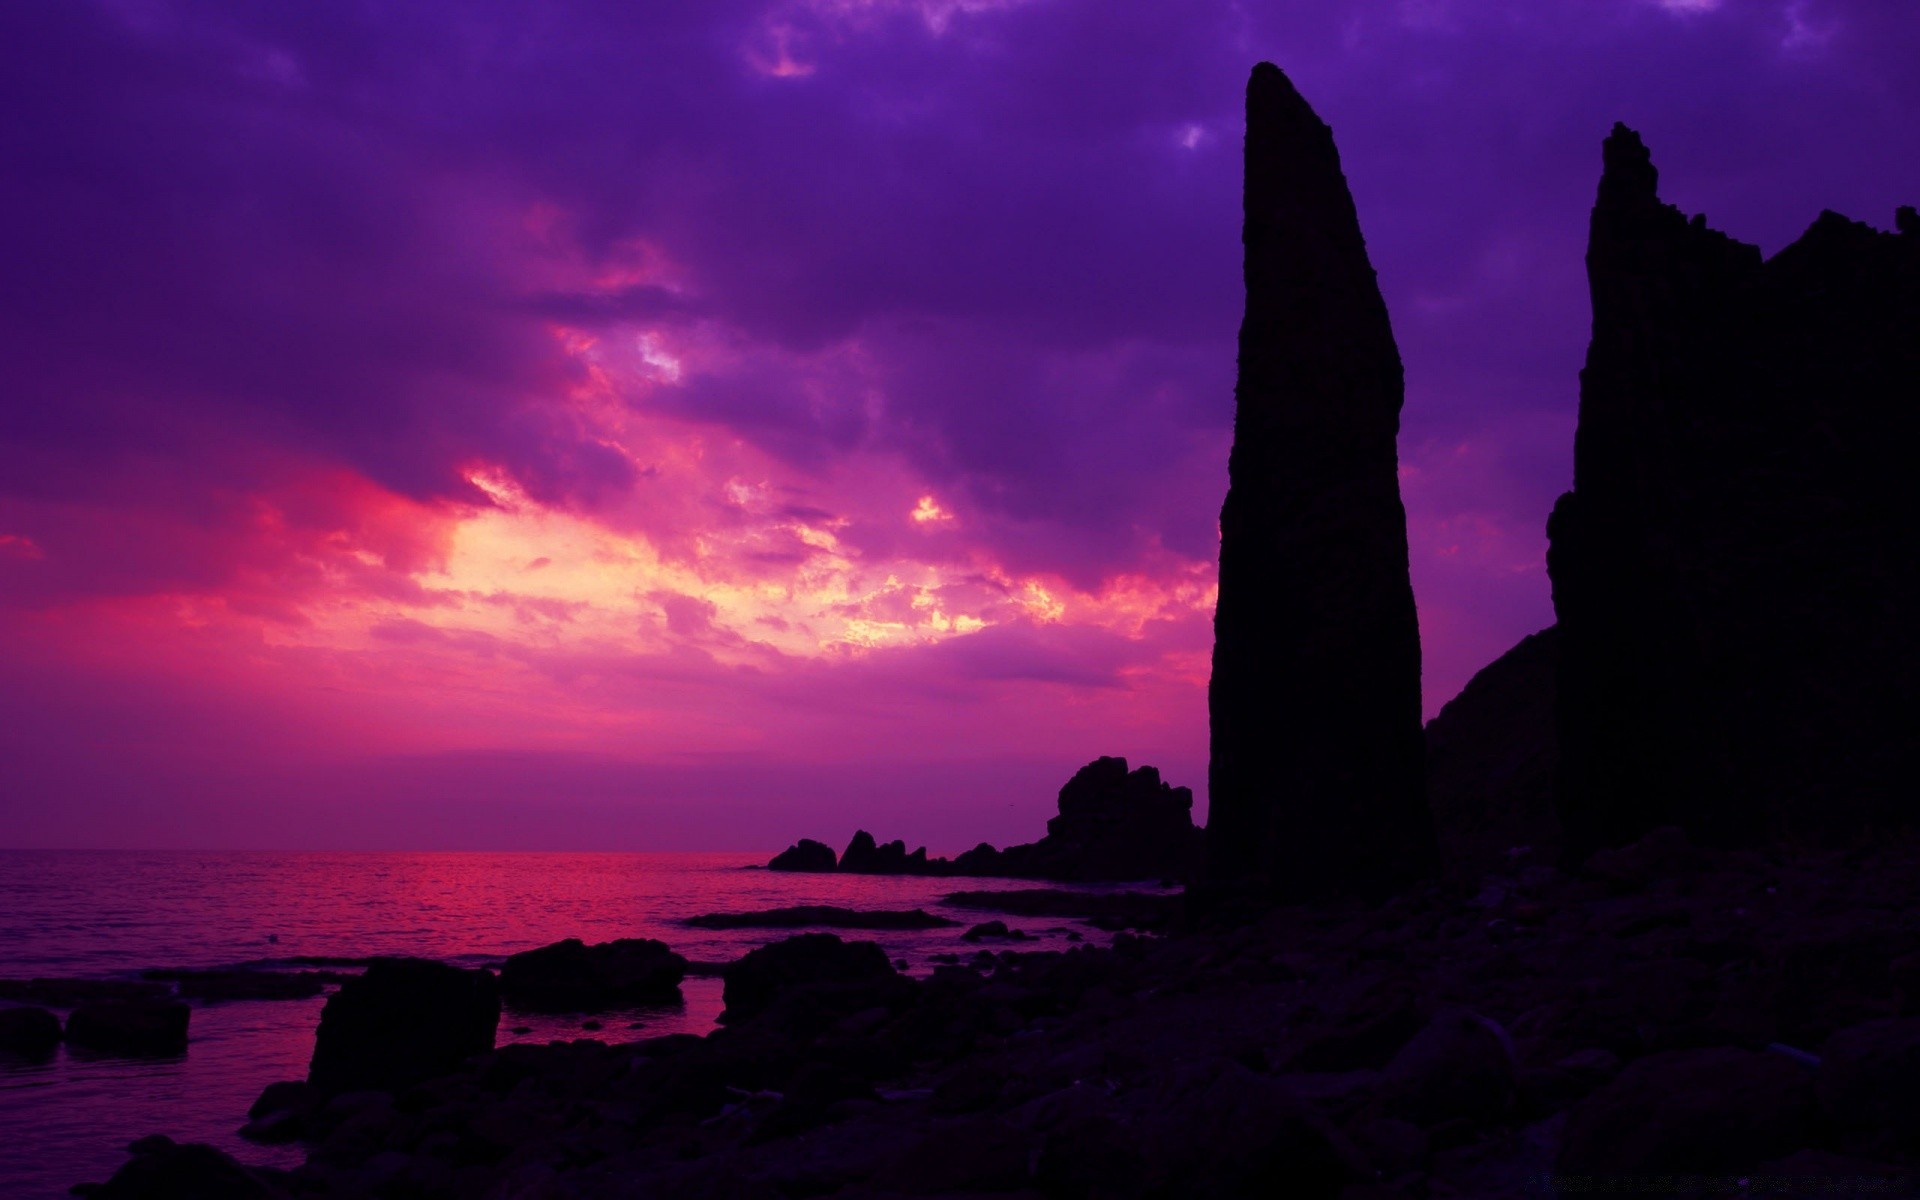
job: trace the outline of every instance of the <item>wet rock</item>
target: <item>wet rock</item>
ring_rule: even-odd
[[[99,1200],[252,1200],[277,1200],[290,1194],[262,1175],[207,1144],[178,1144],[163,1136],[143,1138],[130,1147],[132,1157],[105,1183],[87,1194]]]
[[[684,923],[691,927],[712,929],[821,927],[878,930],[916,930],[956,926],[958,922],[917,909],[904,911],[858,910],[826,905],[805,905],[742,913],[714,913],[689,918]]]
[[[768,869],[773,870],[797,872],[831,872],[837,868],[837,858],[832,848],[816,840],[804,838],[768,862]]]
[[[61,1039],[62,1033],[60,1020],[52,1013],[35,1007],[0,1008],[0,1052],[29,1056],[43,1055],[51,1052]]]
[[[1386,895],[1434,871],[1438,860],[1426,800],[1420,708],[1420,653],[1395,446],[1403,394],[1402,365],[1330,131],[1276,66],[1262,62],[1248,83],[1244,239],[1247,304],[1241,332],[1230,484],[1221,517],[1221,553],[1212,678],[1207,874],[1222,883],[1257,878],[1279,900],[1307,900],[1349,894]]]
[[[172,990],[163,983],[152,982],[51,978],[0,979],[0,999],[17,1003],[69,1009],[96,1002],[169,998]]]
[[[327,973],[230,970],[168,970],[144,972],[148,979],[173,981],[180,997],[206,1001],[303,999],[320,995],[328,982],[336,981],[338,977]]]
[[[493,975],[485,970],[466,971],[426,959],[376,958],[361,977],[345,982],[323,1007],[307,1082],[327,1093],[367,1090],[396,1091],[457,1069],[467,1058],[492,1049],[500,1012],[499,989]]]
[[[843,1016],[872,1005],[859,1003],[901,981],[881,948],[874,942],[844,942],[833,934],[802,934],[755,949],[728,967],[724,975],[724,1009],[720,1019],[723,1024],[738,1024],[765,1012],[784,994],[805,989],[845,1010]]]
[[[285,1081],[269,1084],[248,1111],[249,1120],[240,1130],[241,1136],[253,1141],[269,1144],[291,1141],[303,1136],[312,1117],[321,1110],[326,1097],[321,1091],[305,1081]]]
[[[1004,921],[995,920],[973,925],[962,935],[962,939],[969,942],[978,942],[986,940],[1015,941],[1032,940],[1031,936],[1019,930],[1010,930]]]
[[[632,1005],[675,1002],[681,998],[679,988],[686,971],[686,960],[655,939],[622,939],[590,945],[574,938],[508,957],[500,972],[499,991],[509,1004],[524,1011],[583,1012]]]
[[[1743,1171],[1809,1143],[1814,1115],[1811,1071],[1781,1055],[1725,1047],[1664,1052],[1638,1060],[1571,1110],[1556,1168],[1570,1175]]]
[[[65,1037],[68,1044],[111,1053],[140,1055],[147,1054],[164,1055],[182,1053],[187,1046],[190,1011],[186,1004],[169,1000],[120,1000],[84,1004],[74,1009],[67,1019]]]
[[[1443,1010],[1393,1056],[1382,1073],[1390,1112],[1426,1127],[1453,1119],[1463,1119],[1480,1125],[1503,1117],[1513,1102],[1516,1087],[1514,1058],[1506,1033],[1488,1019],[1465,1009]]]

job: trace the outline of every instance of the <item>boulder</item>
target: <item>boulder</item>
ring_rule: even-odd
[[[1815,1114],[1811,1071],[1784,1055],[1727,1047],[1662,1052],[1635,1061],[1570,1111],[1556,1165],[1561,1173],[1578,1176],[1748,1170],[1809,1144]]]
[[[52,1013],[37,1007],[0,1008],[0,1052],[31,1056],[49,1054],[61,1039],[62,1033],[60,1020]]]
[[[844,942],[834,934],[814,933],[794,936],[753,950],[727,968],[724,975],[722,1024],[738,1024],[765,1012],[785,993],[806,989],[829,999],[838,998],[848,1014],[870,1005],[863,1002],[880,989],[901,982],[883,950],[874,942]]]
[[[98,1200],[280,1200],[290,1194],[263,1175],[210,1146],[196,1143],[180,1145],[161,1135],[141,1139],[130,1146],[132,1157],[106,1182],[86,1194]]]
[[[1282,1082],[1230,1062],[1201,1062],[1173,1073],[1162,1086],[1156,1110],[1134,1131],[1135,1140],[1148,1148],[1147,1158],[1169,1172],[1169,1186],[1163,1194],[1194,1199],[1231,1196],[1289,1196],[1308,1200],[1338,1197],[1346,1186],[1371,1177],[1363,1156],[1333,1125],[1312,1110]]]
[[[1033,940],[1030,936],[1019,930],[1010,930],[1004,921],[995,920],[973,925],[962,935],[962,939],[969,942],[978,942],[990,939],[1008,941]]]
[[[508,957],[499,976],[499,990],[511,1006],[528,1011],[582,1012],[642,1004],[674,1003],[680,999],[679,986],[686,973],[687,961],[662,942],[651,939],[623,939],[591,945],[573,938]]]
[[[1456,1119],[1484,1125],[1502,1117],[1512,1105],[1516,1088],[1515,1062],[1507,1034],[1489,1019],[1464,1009],[1442,1010],[1392,1057],[1383,1072],[1388,1111],[1426,1128]]]
[[[268,1085],[248,1111],[249,1122],[240,1129],[241,1136],[253,1141],[270,1144],[294,1140],[307,1132],[309,1122],[322,1108],[326,1100],[325,1094],[306,1081],[283,1081]]]
[[[463,970],[434,961],[409,958],[375,958],[360,977],[345,982],[323,1007],[307,1081],[326,1094],[365,1090],[396,1091],[455,1070],[468,1058],[492,1049],[501,1009],[498,985],[491,972]]]
[[[833,872],[837,866],[837,859],[832,848],[816,840],[804,838],[769,861],[768,869],[773,870],[797,872]]]
[[[1871,1021],[1833,1034],[1822,1046],[1815,1090],[1821,1109],[1838,1127],[1885,1130],[1909,1138],[1920,1126],[1920,1017]]]
[[[65,1037],[70,1045],[119,1054],[175,1054],[183,1052],[187,1046],[190,1011],[186,1004],[170,1000],[122,1000],[84,1004],[74,1009],[66,1022]]]
[[[1247,87],[1243,242],[1246,307],[1240,335],[1229,487],[1221,515],[1219,589],[1209,701],[1211,737],[1206,875],[1217,884],[1257,879],[1276,901],[1308,901],[1349,894],[1387,895],[1436,870],[1437,853],[1425,796],[1419,642],[1395,449],[1404,390],[1401,361],[1331,132],[1277,66],[1260,63]]]

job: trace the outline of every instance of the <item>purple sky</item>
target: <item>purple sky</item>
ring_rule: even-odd
[[[1567,482],[1587,310],[1581,253],[1604,133],[1622,119],[1647,136],[1670,200],[1772,253],[1829,207],[1883,227],[1920,192],[1920,14],[1909,0],[1362,0],[1314,5],[1043,0],[374,4],[27,1],[0,14],[0,845],[776,848],[805,833],[842,841],[858,823],[944,851],[1038,836],[1060,781],[1098,753],[1126,754],[1202,791],[1215,524],[1224,486],[1237,322],[1241,89],[1253,61],[1278,61],[1335,129],[1408,368],[1401,452],[1431,713],[1504,647],[1552,619],[1543,564],[1545,513]]]

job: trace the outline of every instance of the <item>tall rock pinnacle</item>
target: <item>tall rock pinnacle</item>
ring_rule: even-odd
[[[1710,843],[1850,833],[1920,823],[1912,714],[1920,704],[1920,570],[1911,546],[1920,515],[1909,479],[1920,383],[1920,229],[1904,209],[1891,235],[1825,212],[1799,240],[1772,259],[1660,201],[1651,156],[1637,133],[1618,125],[1606,140],[1587,257],[1594,326],[1581,386],[1574,489],[1559,500],[1549,524],[1549,566],[1562,643],[1557,709],[1561,765],[1556,783],[1569,859],[1671,823]]]
[[[1263,880],[1274,899],[1385,894],[1434,868],[1434,838],[1425,803],[1418,628],[1410,583],[1404,512],[1398,491],[1396,441],[1404,388],[1401,362],[1330,131],[1275,65],[1256,65],[1248,87],[1243,239],[1247,304],[1241,332],[1230,484],[1221,517],[1221,568],[1210,700],[1211,740],[1208,877],[1216,882]]]

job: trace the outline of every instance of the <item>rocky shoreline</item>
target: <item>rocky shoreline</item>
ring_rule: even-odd
[[[876,946],[814,933],[771,944],[725,969],[728,1014],[717,1032],[616,1044],[587,1040],[479,1051],[448,1072],[386,1091],[274,1085],[253,1115],[264,1133],[306,1141],[308,1163],[288,1173],[245,1168],[213,1150],[147,1138],[111,1182],[77,1192],[107,1199],[168,1195],[502,1197],[1048,1196],[1523,1197],[1629,1189],[1679,1175],[1696,1195],[1908,1195],[1919,1182],[1920,1040],[1920,843],[1861,850],[1704,851],[1665,829],[1567,872],[1520,852],[1493,874],[1426,885],[1376,908],[1348,902],[1278,908],[1254,923],[1054,951],[987,951],[918,980],[898,973]]]

